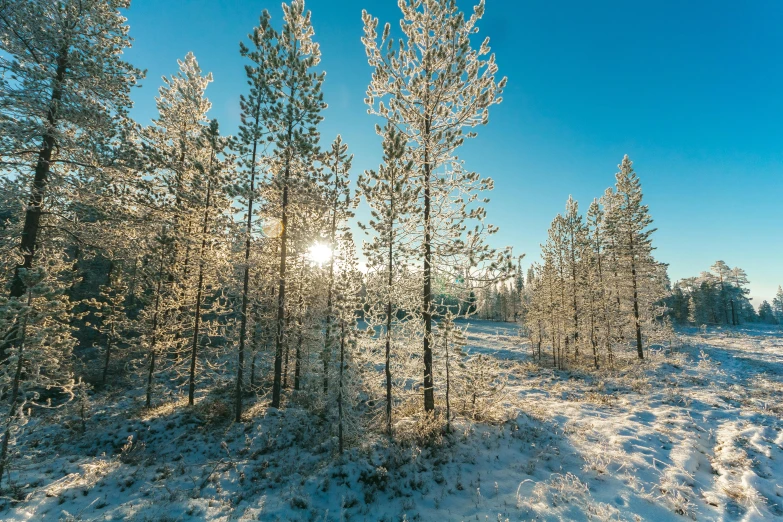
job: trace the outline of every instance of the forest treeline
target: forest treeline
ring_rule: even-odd
[[[402,2],[399,36],[365,11],[362,40],[372,72],[367,90],[368,122],[382,138],[383,164],[349,184],[352,157],[341,137],[323,138],[318,131],[324,109],[322,58],[310,15],[301,0],[283,4],[281,20],[265,11],[238,50],[244,59],[247,82],[239,102],[240,127],[230,136],[211,117],[207,90],[212,80],[190,52],[160,87],[156,100],[158,114],[149,125],[130,119],[131,91],[144,79],[144,71],[124,61],[124,51],[133,44],[122,12],[129,0],[0,0],[0,213],[2,220],[0,283],[0,396],[3,402],[1,477],[20,429],[40,408],[87,400],[92,388],[126,389],[151,409],[175,394],[192,407],[205,400],[238,422],[248,418],[248,406],[279,408],[294,404],[311,410],[338,442],[339,452],[365,428],[404,438],[394,418],[421,414],[424,424],[448,425],[451,414],[487,415],[481,401],[496,387],[489,359],[464,355],[454,317],[465,313],[471,292],[494,283],[511,270],[511,250],[491,248],[485,240],[497,229],[486,222],[485,197],[493,182],[467,169],[456,152],[488,119],[488,108],[500,102],[504,84],[486,39],[477,46],[471,41],[485,7],[481,1],[467,17],[451,1]],[[359,271],[358,251],[348,222],[360,202],[371,209],[361,247],[367,269]],[[456,390],[470,401],[449,401]]]
[[[475,40],[484,0],[467,16],[450,0],[402,1],[399,31],[364,11],[362,43],[372,72],[365,101],[382,144],[383,163],[349,181],[352,157],[342,137],[321,137],[324,71],[311,17],[302,0],[285,2],[279,20],[265,10],[238,50],[245,62],[246,82],[239,104],[240,126],[231,135],[209,116],[211,105],[206,94],[212,78],[189,52],[157,91],[157,116],[149,125],[130,119],[131,93],[146,73],[123,59],[132,42],[123,12],[130,0],[0,0],[0,398],[2,402],[0,481],[18,435],[31,414],[75,400],[85,401],[94,388],[126,390],[150,409],[174,395],[191,407],[205,401],[238,423],[253,416],[253,408],[299,406],[314,412],[342,449],[367,429],[403,439],[412,429],[398,419],[417,417],[416,430],[448,429],[456,414],[475,419],[490,418],[503,386],[494,359],[467,351],[460,316],[475,315],[523,322],[540,353],[549,350],[560,368],[587,359],[597,366],[623,348],[644,357],[644,348],[671,319],[745,321],[749,314],[742,280],[721,270],[718,281],[681,283],[669,298],[665,266],[652,258],[651,219],[629,159],[623,159],[616,187],[591,204],[585,221],[573,200],[552,225],[541,263],[524,276],[510,249],[492,249],[487,240],[497,229],[487,222],[486,195],[493,181],[470,170],[458,156],[459,147],[488,121],[490,107],[501,102],[505,84],[486,39]],[[359,248],[349,225],[359,203],[370,209]]]

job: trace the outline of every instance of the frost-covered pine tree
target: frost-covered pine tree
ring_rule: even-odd
[[[188,53],[183,60],[177,60],[179,70],[170,77],[164,77],[156,99],[158,117],[143,131],[142,146],[150,179],[160,197],[158,210],[170,216],[171,227],[167,236],[171,242],[172,252],[171,264],[168,268],[171,286],[176,288],[182,307],[177,320],[187,317],[188,295],[191,288],[192,265],[198,209],[191,196],[195,189],[198,164],[202,163],[204,150],[200,143],[207,124],[207,113],[212,104],[203,96],[212,78],[211,74],[204,75],[193,53]]]
[[[759,321],[763,323],[770,324],[776,324],[776,319],[774,315],[773,308],[767,300],[763,300],[759,306],[758,313]]]
[[[640,360],[644,358],[642,334],[643,321],[652,319],[651,314],[655,303],[665,296],[665,287],[659,277],[659,265],[652,256],[653,249],[651,235],[656,229],[650,227],[652,222],[647,205],[642,203],[643,196],[640,181],[627,154],[618,168],[621,170],[616,174],[616,203],[611,212],[607,211],[606,216],[612,236],[611,251],[617,261],[620,298],[625,304],[632,319],[632,329],[635,336],[637,355]]]
[[[113,353],[119,346],[127,342],[126,332],[132,325],[127,316],[125,304],[127,300],[129,287],[125,279],[122,267],[111,264],[106,285],[101,286],[99,298],[88,303],[92,311],[92,315],[95,319],[96,328],[101,335],[101,339],[104,351],[101,375],[101,385],[106,386]]]
[[[523,297],[525,289],[525,283],[524,274],[522,268],[522,260],[525,255],[522,255],[517,258],[517,264],[514,274],[512,292],[512,321],[517,322],[524,319],[524,312]]]
[[[235,183],[235,192],[244,209],[244,241],[242,273],[242,287],[235,392],[234,409],[236,423],[241,421],[244,380],[245,355],[248,327],[248,308],[250,300],[251,245],[253,240],[254,203],[256,202],[260,163],[260,159],[265,147],[265,137],[268,130],[262,117],[262,109],[274,101],[271,85],[274,79],[274,73],[269,64],[276,53],[274,42],[278,36],[270,24],[271,16],[265,9],[260,17],[259,24],[248,37],[253,47],[240,43],[240,54],[252,63],[245,66],[249,93],[240,96],[240,120],[239,131],[234,143],[234,148],[239,158],[239,164],[242,177]],[[255,378],[255,370],[251,371],[251,382]]]
[[[346,440],[351,434],[355,435],[358,427],[356,412],[361,381],[355,359],[358,331],[356,318],[360,305],[361,274],[358,269],[355,246],[350,231],[343,225],[336,240],[334,256],[337,260],[337,271],[335,279],[332,314],[334,314],[338,353],[338,364],[336,377],[338,440],[338,449],[341,455],[344,451]]]
[[[456,315],[449,310],[442,318],[438,324],[437,328],[439,343],[442,349],[443,364],[444,368],[445,390],[446,420],[447,431],[451,432],[451,391],[453,380],[453,372],[452,368],[455,363],[459,366],[464,356],[462,349],[467,343],[463,329],[456,325],[454,321]]]
[[[5,169],[16,171],[27,185],[27,198],[20,244],[21,260],[16,270],[19,275],[21,267],[29,270],[34,266],[35,250],[42,244],[40,234],[44,211],[47,201],[47,187],[85,168],[93,168],[105,162],[104,146],[125,122],[131,102],[130,90],[144,74],[123,60],[123,51],[132,45],[125,19],[118,10],[129,7],[129,0],[65,0],[54,2],[39,0],[6,0],[0,10],[0,78],[0,164]],[[28,288],[18,274],[11,283],[11,297],[22,298]]]
[[[319,46],[313,39],[314,34],[310,12],[306,11],[303,0],[292,0],[290,4],[283,4],[283,25],[280,33],[270,32],[268,36],[273,38],[273,49],[265,65],[268,75],[269,102],[261,107],[261,117],[270,133],[269,140],[273,149],[270,153],[270,171],[273,188],[279,196],[278,215],[281,227],[279,257],[274,375],[271,405],[276,408],[280,407],[281,400],[285,331],[289,219],[293,205],[311,183],[311,167],[318,154],[318,138],[317,124],[323,119],[320,113],[326,106],[321,89],[324,73],[313,71],[320,63],[321,54]]]
[[[558,266],[560,258],[561,242],[559,238],[560,223],[562,219],[558,214],[549,230],[547,242],[542,245],[542,265],[534,265],[535,274],[530,309],[527,319],[528,329],[531,333],[531,342],[534,338],[537,345],[539,361],[541,357],[542,346],[545,342],[550,345],[552,351],[553,365],[558,368],[563,368],[561,324],[563,317],[562,313],[564,300],[564,279]]]
[[[70,322],[76,317],[62,284],[63,272],[71,271],[72,267],[63,261],[62,257],[56,250],[51,257],[45,249],[38,249],[36,266],[30,269],[20,268],[17,274],[24,285],[25,291],[21,299],[14,297],[0,297],[0,325],[4,330],[10,325],[16,325],[14,332],[15,337],[4,340],[4,356],[0,363],[0,400],[3,406],[2,427],[2,440],[0,444],[0,480],[4,476],[13,439],[26,422],[25,411],[31,405],[48,406],[40,401],[43,390],[55,390],[71,395],[73,381],[70,369],[71,353],[76,343]]]
[[[545,327],[547,320],[546,306],[547,302],[544,298],[545,294],[543,287],[542,268],[540,264],[534,263],[528,269],[526,280],[526,289],[525,304],[526,308],[525,321],[526,330],[532,346],[535,355],[539,363],[541,363],[542,357],[542,348],[545,338]]]
[[[146,254],[139,270],[140,301],[141,309],[137,318],[139,333],[136,341],[143,354],[142,358],[134,364],[144,380],[145,396],[145,406],[149,408],[153,403],[153,395],[158,384],[156,377],[164,371],[170,369],[176,344],[177,334],[180,330],[178,322],[178,313],[181,302],[179,289],[176,284],[177,265],[174,261],[176,254],[176,242],[170,233],[173,229],[171,217],[165,210],[165,205],[160,203],[161,196],[152,193],[147,205],[151,209],[146,218],[152,231],[143,239]]]
[[[378,115],[393,123],[406,136],[409,158],[413,161],[422,209],[420,219],[420,257],[422,264],[423,369],[424,410],[430,413],[435,408],[432,367],[433,282],[436,278],[435,270],[447,270],[445,266],[450,253],[439,255],[439,246],[447,244],[470,249],[486,230],[477,227],[475,238],[467,238],[462,245],[455,242],[464,231],[460,223],[456,226],[446,218],[448,232],[438,237],[437,226],[438,214],[451,204],[465,213],[464,217],[484,218],[483,208],[467,209],[477,192],[491,187],[491,183],[464,169],[456,160],[456,150],[466,138],[475,137],[475,132],[466,130],[487,123],[489,107],[500,102],[506,78],[496,81],[497,66],[487,37],[476,50],[470,40],[478,31],[477,23],[485,12],[482,0],[467,19],[458,9],[455,0],[412,0],[398,3],[402,13],[400,27],[405,36],[398,40],[391,38],[391,26],[387,23],[379,40],[377,31],[378,19],[363,11],[364,44],[369,63],[374,69],[366,100],[370,113]]]
[[[597,347],[602,346],[606,348],[609,365],[613,363],[612,336],[614,319],[610,313],[611,305],[609,301],[610,297],[610,292],[607,286],[608,279],[606,270],[607,264],[605,249],[604,213],[599,204],[598,199],[594,199],[588,210],[587,217],[588,239],[591,253],[589,274],[590,280],[591,322],[592,340],[597,352]],[[598,354],[595,359],[596,366],[598,366]]]
[[[710,270],[718,280],[720,291],[720,295],[719,299],[723,314],[723,319],[726,325],[730,323],[729,314],[729,301],[727,284],[731,274],[731,269],[724,261],[720,260],[714,263],[710,268]]]
[[[228,270],[229,224],[230,202],[227,190],[227,179],[233,166],[233,158],[225,156],[224,152],[228,144],[228,140],[220,136],[218,122],[212,119],[208,128],[203,129],[202,145],[207,157],[196,164],[197,172],[194,177],[193,190],[191,196],[197,220],[194,224],[197,251],[194,256],[196,261],[193,313],[193,333],[191,343],[188,382],[188,405],[194,404],[199,343],[213,335],[219,334],[218,319],[223,312],[220,300],[214,293],[224,282],[221,275]],[[202,317],[204,309],[208,309],[211,317],[206,320]]]
[[[168,278],[165,286],[168,298],[176,300],[176,307],[167,309],[166,322],[172,325],[175,356],[191,362],[183,372],[188,383],[189,405],[194,403],[196,363],[196,344],[187,342],[194,337],[193,326],[198,330],[201,326],[201,303],[205,272],[203,263],[207,238],[203,232],[205,210],[217,200],[214,166],[218,158],[213,146],[218,146],[217,126],[213,124],[210,130],[207,114],[212,105],[205,96],[205,91],[212,79],[211,72],[204,75],[193,53],[188,53],[183,60],[178,60],[179,71],[169,78],[165,76],[156,101],[159,116],[144,130],[142,145],[150,177],[149,181],[159,196],[156,200],[158,212],[168,215],[165,246],[168,250],[165,271]],[[154,367],[155,349],[150,352],[150,368]]]
[[[328,151],[323,154],[322,161],[323,165],[322,178],[322,197],[327,210],[326,218],[327,224],[327,239],[330,252],[334,252],[336,248],[336,235],[347,219],[353,216],[349,184],[349,174],[353,157],[347,154],[348,146],[342,141],[342,137],[338,135]],[[327,296],[324,344],[322,356],[323,364],[323,393],[328,394],[329,368],[333,352],[333,339],[332,335],[333,319],[333,298],[335,278],[335,256],[331,255],[329,261],[327,280]]]
[[[558,214],[553,221],[548,233],[547,241],[542,247],[543,254],[549,287],[551,303],[550,309],[551,315],[551,328],[557,344],[557,364],[559,368],[563,369],[569,357],[573,331],[573,315],[567,287],[569,274],[568,258],[567,225],[564,217]]]
[[[731,271],[729,278],[734,287],[734,291],[729,301],[732,309],[733,325],[740,325],[741,310],[739,309],[743,303],[748,301],[749,290],[745,288],[749,283],[749,281],[745,270],[739,267],[734,267]],[[736,306],[738,303],[740,307]]]
[[[783,287],[779,286],[776,294],[772,301],[772,305],[773,313],[778,323],[779,324],[783,324]]]
[[[370,221],[359,226],[369,233],[370,239],[364,243],[364,254],[367,261],[367,292],[365,302],[365,319],[370,326],[382,328],[385,393],[385,425],[387,434],[392,435],[392,415],[394,400],[393,396],[392,359],[401,329],[401,322],[412,312],[410,304],[417,296],[416,288],[410,284],[408,270],[413,254],[409,242],[412,236],[411,217],[416,210],[417,199],[415,188],[410,182],[411,162],[405,159],[406,149],[404,136],[389,122],[381,132],[383,136],[383,162],[377,171],[365,171],[358,179],[358,189],[370,208]]]
[[[587,230],[578,208],[578,203],[570,195],[566,205],[566,211],[563,217],[563,224],[565,256],[564,260],[567,280],[566,284],[568,295],[568,305],[570,317],[568,321],[571,340],[574,348],[574,360],[579,359],[579,347],[581,343],[580,332],[583,326],[580,322],[580,318],[584,313],[583,305],[588,291],[586,285],[586,263],[589,263],[589,257],[586,251]]]

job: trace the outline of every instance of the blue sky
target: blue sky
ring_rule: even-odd
[[[658,230],[654,236],[658,259],[668,263],[671,280],[697,274],[719,259],[748,271],[754,303],[771,299],[783,278],[783,123],[783,1],[768,0],[692,2],[672,1],[517,1],[487,0],[486,14],[480,26],[481,34],[489,36],[502,74],[510,78],[503,103],[490,112],[490,122],[460,153],[469,168],[496,180],[488,219],[501,227],[493,242],[527,254],[526,263],[536,259],[550,223],[572,193],[583,209],[613,183],[618,164],[626,152],[634,162]],[[234,133],[238,120],[238,100],[246,85],[238,44],[251,31],[264,7],[270,11],[278,28],[282,14],[280,2],[233,0],[134,0],[126,14],[136,44],[127,54],[130,62],[149,71],[143,87],[134,92],[134,117],[146,124],[155,114],[154,98],[162,76],[176,72],[176,60],[192,50],[205,71],[212,72],[215,80],[206,93],[214,105],[209,116],[219,119],[223,132]],[[308,0],[327,78],[323,89],[328,106],[320,131],[326,144],[340,132],[355,154],[354,174],[376,167],[382,152],[372,129],[377,120],[366,114],[363,98],[371,73],[360,41],[362,8],[395,26],[400,16],[395,0]],[[472,9],[472,3],[458,0],[462,9]]]

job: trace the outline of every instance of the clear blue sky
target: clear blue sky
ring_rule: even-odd
[[[495,237],[498,246],[511,245],[529,261],[536,260],[550,222],[572,193],[583,209],[613,183],[617,165],[627,152],[636,165],[658,232],[654,235],[658,259],[669,263],[671,280],[697,274],[719,259],[748,271],[755,305],[772,298],[778,284],[783,284],[783,31],[783,2],[776,0],[688,2],[668,0],[561,1],[489,0],[480,33],[489,36],[502,74],[509,78],[503,104],[491,111],[490,122],[461,153],[469,168],[496,180],[488,217],[502,229]],[[238,44],[257,23],[262,9],[269,9],[278,28],[282,14],[279,1],[215,0],[134,0],[127,14],[135,44],[127,59],[149,72],[143,88],[136,90],[134,116],[145,124],[155,115],[154,98],[162,76],[176,72],[176,60],[193,50],[203,69],[213,73],[215,80],[206,93],[214,105],[210,116],[219,119],[223,132],[234,133],[238,122],[238,99],[246,86]],[[400,18],[396,0],[308,0],[327,75],[323,91],[329,107],[320,131],[326,144],[340,132],[355,154],[354,173],[377,166],[381,147],[372,130],[376,120],[367,114],[362,100],[371,74],[360,40],[362,7],[395,26]],[[470,2],[458,1],[462,9],[472,9]]]

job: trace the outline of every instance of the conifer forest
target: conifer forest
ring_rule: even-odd
[[[366,81],[364,131],[377,134],[376,168],[359,171],[344,137],[321,134],[327,104],[318,21],[302,0],[258,3],[259,17],[247,21],[247,34],[227,34],[244,62],[245,84],[236,85],[238,126],[221,125],[210,113],[212,76],[191,52],[172,64],[155,95],[155,118],[139,122],[130,115],[141,84],[158,81],[125,56],[134,42],[126,14],[131,0],[0,0],[0,521],[264,521],[773,520],[783,515],[783,289],[770,302],[753,300],[749,287],[753,274],[719,260],[694,277],[670,280],[668,259],[658,258],[655,209],[642,192],[648,169],[619,150],[595,199],[579,202],[563,187],[561,213],[554,216],[538,252],[519,252],[498,242],[492,178],[460,156],[467,142],[480,143],[510,84],[482,26],[486,1],[398,0],[398,19],[378,19],[369,0],[349,40],[367,59],[352,65]]]

